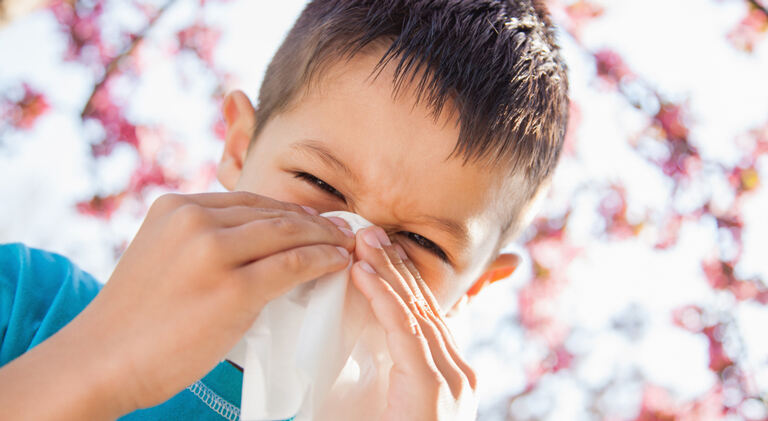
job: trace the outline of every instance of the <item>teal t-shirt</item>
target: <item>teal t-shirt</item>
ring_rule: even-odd
[[[6,364],[47,338],[64,326],[83,310],[98,293],[102,284],[62,255],[26,246],[22,243],[0,244],[0,367]],[[119,420],[235,420],[239,419],[242,387],[242,373],[228,362],[222,361],[204,377],[160,405],[126,414]]]

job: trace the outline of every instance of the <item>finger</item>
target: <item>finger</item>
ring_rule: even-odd
[[[359,259],[368,262],[381,277],[390,284],[412,311],[417,314],[421,314],[419,298],[401,275],[395,264],[401,266],[401,270],[407,271],[397,253],[392,247],[392,244],[385,232],[379,227],[373,226],[358,231],[356,238],[356,254]]]
[[[461,371],[472,389],[475,390],[477,385],[477,378],[476,374],[469,364],[464,359],[454,338],[447,325],[440,315],[436,313],[430,313],[427,317],[431,320],[433,325],[437,330],[441,337],[444,345],[451,359]]]
[[[429,287],[420,275],[413,262],[409,259],[403,262],[411,273],[414,278],[414,281],[418,286],[427,304],[427,309],[436,315],[442,315],[443,313],[442,309]]]
[[[221,254],[226,256],[231,264],[239,265],[248,263],[275,253],[298,247],[316,244],[325,244],[342,247],[348,250],[352,250],[355,244],[354,235],[351,231],[338,227],[324,217],[302,216],[287,211],[282,216],[265,219],[257,219],[238,226],[217,230],[218,243],[227,251]]]
[[[390,247],[384,247],[393,265],[398,271],[401,276],[409,287],[412,293],[416,297],[419,307],[419,311],[423,316],[430,310],[429,306],[422,292],[422,288],[427,288],[425,283],[422,286],[417,283],[417,279],[421,279],[419,272],[413,263],[408,257],[406,252],[400,244],[395,243]]]
[[[351,232],[352,232],[351,227],[347,221],[342,218],[335,216],[319,216],[321,217],[329,220],[339,227],[345,228],[347,230]]]
[[[416,303],[410,299],[410,309],[415,315],[425,336],[428,341],[433,360],[448,383],[454,397],[458,398],[467,379],[455,358],[458,354],[447,342],[449,338],[444,338],[444,331],[434,324],[436,320],[427,313],[429,307],[427,303],[415,281],[415,276],[420,278],[419,273],[402,248],[399,244],[387,245],[383,244],[383,248],[392,267],[396,269],[399,275],[405,282],[408,288],[407,296],[400,295],[405,301],[410,297],[417,297]],[[374,227],[378,239],[383,239],[384,231],[379,227]],[[386,266],[384,270],[392,270]],[[405,264],[410,261],[410,265]]]
[[[440,370],[451,386],[453,392],[459,393],[465,378],[474,389],[476,377],[470,366],[461,358],[454,340],[439,313],[439,306],[434,296],[429,288],[420,276],[418,271],[413,263],[403,251],[397,252],[397,245],[386,245],[387,241],[386,233],[379,227],[371,227],[358,232],[357,236],[356,251],[359,259],[372,263],[374,270],[391,285],[414,314],[422,316],[425,320],[429,320],[434,336],[430,349],[438,354],[433,357],[435,362],[440,362]],[[402,259],[401,255],[405,255],[406,259]],[[424,296],[429,296],[429,302]]]
[[[320,224],[324,224],[330,226],[329,222],[340,229],[348,236],[353,237],[354,233],[352,232],[348,223],[341,218],[310,215],[280,209],[264,208],[258,208],[241,205],[229,206],[231,207],[205,209],[207,213],[213,217],[218,226],[225,228],[241,225],[256,219],[266,219],[290,215],[306,218]]]
[[[447,370],[446,365],[450,365],[452,370],[458,367],[472,390],[476,390],[477,380],[476,374],[469,364],[464,360],[454,338],[440,313],[438,304],[426,282],[422,279],[416,267],[399,244],[393,244],[407,272],[401,271],[399,265],[395,265],[414,291],[418,292],[422,310],[421,315],[431,321],[431,325],[434,329],[434,334],[439,337],[439,342],[443,352],[442,357],[452,363],[445,363],[441,371]],[[455,397],[460,394],[463,381],[461,375],[453,379],[448,379]],[[422,291],[431,298],[431,303],[422,295]],[[438,357],[434,356],[435,361],[443,361]],[[447,351],[448,357],[444,356]]]
[[[424,280],[421,278],[412,261],[407,260],[403,263],[408,267],[415,278],[415,282],[420,285],[428,304],[428,316],[441,333],[446,347],[452,358],[464,374],[468,381],[471,388],[475,390],[477,386],[477,378],[476,374],[469,364],[465,361],[455,340],[442,315],[439,304]]]
[[[231,207],[212,208],[206,210],[213,218],[217,226],[224,228],[235,227],[257,219],[266,219],[280,217],[285,215],[286,211],[282,210],[267,208],[258,208],[241,205],[229,206]]]
[[[248,296],[255,302],[263,304],[278,297],[300,284],[317,278],[326,274],[344,269],[349,262],[349,254],[345,249],[325,244],[319,244],[293,248],[272,255],[235,269],[235,278],[245,283],[244,287]]]
[[[210,208],[220,208],[240,205],[259,208],[265,208],[278,209],[286,211],[292,211],[304,214],[318,215],[318,212],[310,207],[281,201],[257,194],[245,191],[234,191],[230,192],[211,192],[179,195],[187,200],[202,206]]]
[[[468,380],[450,352],[444,340],[442,332],[439,329],[429,318],[418,314],[416,318],[425,337],[429,345],[433,361],[448,384],[454,398],[458,399],[463,391],[465,384],[468,384]]]
[[[432,358],[428,343],[415,316],[391,285],[381,278],[367,262],[361,261],[353,265],[351,273],[352,281],[368,300],[374,314],[386,333],[388,348],[395,368],[409,375],[417,375],[417,379],[428,380],[433,379],[439,372]]]

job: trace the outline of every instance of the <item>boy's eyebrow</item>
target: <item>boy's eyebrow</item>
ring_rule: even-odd
[[[307,139],[300,142],[294,143],[289,147],[301,152],[314,152],[315,155],[330,165],[339,169],[349,177],[356,181],[358,180],[356,175],[350,170],[348,166],[341,161],[327,148],[320,142],[311,139]]]
[[[358,180],[356,174],[345,164],[340,160],[321,142],[310,139],[306,139],[289,145],[291,148],[303,153],[309,152],[318,157],[328,164],[341,170],[349,177],[356,181]],[[431,216],[425,216],[425,218],[438,225],[445,231],[449,233],[456,241],[457,246],[461,249],[465,248],[469,242],[469,234],[466,227],[452,220]]]

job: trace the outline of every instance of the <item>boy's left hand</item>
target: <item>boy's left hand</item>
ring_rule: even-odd
[[[358,231],[355,252],[358,259],[352,270],[352,281],[368,299],[376,317],[386,331],[388,348],[393,364],[390,373],[386,408],[382,420],[472,420],[476,419],[477,401],[475,394],[477,376],[459,354],[454,340],[440,313],[438,304],[411,261],[399,245],[392,245],[384,230],[378,227],[371,227]]]

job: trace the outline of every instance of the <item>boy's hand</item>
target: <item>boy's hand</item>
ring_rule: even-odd
[[[451,334],[440,314],[438,304],[413,264],[399,245],[391,245],[386,233],[380,227],[370,227],[357,232],[356,256],[361,260],[355,264],[352,271],[352,281],[368,299],[378,320],[386,331],[388,347],[393,363],[390,373],[387,405],[382,420],[475,420],[478,403],[475,396],[476,377],[469,365],[461,358]]]
[[[186,194],[165,194],[153,203],[137,234],[119,261],[110,279],[88,307],[68,326],[70,338],[78,337],[87,351],[87,359],[115,381],[115,399],[121,399],[120,411],[124,413],[162,403],[210,371],[242,337],[266,303],[301,283],[344,268],[354,245],[354,235],[343,220],[317,216],[316,211],[245,192]]]

